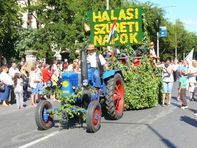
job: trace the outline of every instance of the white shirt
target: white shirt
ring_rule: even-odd
[[[96,56],[96,52],[90,55],[89,53],[87,57],[87,62],[91,64],[89,65],[94,68],[98,67],[97,66]],[[106,61],[104,57],[100,54],[99,53],[99,57],[102,67],[105,63],[106,65]]]
[[[20,79],[17,79],[17,83],[15,87],[14,92],[19,92],[23,93],[23,82],[22,78],[18,78]]]
[[[170,73],[168,73],[166,69],[164,64],[160,65],[157,67],[162,67],[163,68],[162,75],[162,81],[165,82],[173,82],[174,81],[173,74],[173,65],[170,64],[167,68]]]
[[[10,67],[9,71],[9,75],[13,78],[16,73],[20,73],[18,69],[19,68],[15,68],[15,69],[12,67]]]
[[[196,81],[196,74],[188,74],[189,80],[189,82],[195,83]],[[192,72],[191,73],[197,72],[197,68],[193,66],[191,66],[190,68],[189,66],[188,73]]]
[[[33,71],[33,72],[30,73],[29,78],[30,83],[30,87],[35,88],[36,88],[38,83],[34,81],[37,81],[38,80],[38,76],[37,78],[38,74],[37,73]]]
[[[1,72],[0,76],[0,80],[7,85],[13,85],[13,81],[11,77],[8,73],[2,72]]]
[[[157,57],[154,49],[150,49],[150,57],[155,58]]]

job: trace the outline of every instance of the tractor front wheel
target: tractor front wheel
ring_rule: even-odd
[[[43,100],[41,100],[38,104],[36,108],[35,114],[35,118],[36,124],[39,130],[46,130],[52,127],[53,127],[54,124],[53,119],[50,114],[49,110],[52,109],[52,105],[49,101]]]
[[[124,86],[123,82],[122,77],[118,72],[115,76],[109,79],[108,79],[107,83],[106,98],[105,104],[106,102],[106,109],[108,114],[111,120],[112,119],[118,119],[122,117],[124,108]]]
[[[92,101],[88,106],[87,113],[87,117],[86,121],[87,125],[87,132],[91,133],[95,133],[96,132],[100,129],[101,125],[101,115],[102,117],[101,107],[100,103],[97,101]]]

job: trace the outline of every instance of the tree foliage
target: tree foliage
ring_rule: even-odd
[[[7,0],[5,1],[1,1],[0,6],[0,43],[0,54],[4,56],[8,60],[12,58],[10,57],[14,57],[17,56],[16,51],[15,53],[14,47],[17,36],[17,32],[16,30],[19,25],[20,27],[21,22],[19,10],[19,7],[16,1],[11,0]]]
[[[59,47],[63,50],[67,50],[68,47],[71,53],[70,57],[74,59],[74,51],[82,46],[82,43],[89,37],[84,33],[83,26],[83,19],[87,11],[106,10],[106,1],[98,0],[75,0],[71,1],[59,0],[54,1],[52,0],[40,0],[35,3],[35,2],[29,0],[27,6],[23,10],[18,6],[17,1],[8,0],[0,2],[0,9],[1,13],[0,16],[1,20],[0,25],[0,44],[1,54],[5,56],[8,60],[12,57],[17,58],[24,55],[24,51],[30,49],[37,50],[39,54],[37,55],[41,58],[53,55],[50,48],[51,43],[57,43]],[[183,24],[180,20],[177,20],[175,24],[171,23],[164,17],[165,11],[161,8],[150,2],[142,3],[136,0],[132,1],[112,0],[114,1],[110,1],[109,9],[117,9],[121,7],[142,6],[144,9],[144,16],[146,19],[146,28],[148,35],[148,39],[156,43],[156,33],[160,26],[167,26],[168,34],[167,38],[160,38],[160,54],[161,58],[165,58],[166,56],[170,56],[174,57],[174,52],[176,47],[178,50],[178,55],[179,59],[182,59],[184,53],[188,53],[192,48],[196,48],[197,44],[197,37],[196,33],[186,31]],[[28,13],[32,15],[36,18],[37,24],[38,29],[34,30],[30,28],[26,29],[21,29],[21,16],[20,12],[25,12],[23,11],[28,11]],[[77,41],[77,47],[75,41]]]

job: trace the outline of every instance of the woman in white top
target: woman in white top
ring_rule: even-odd
[[[3,101],[3,105],[5,106],[9,106],[8,101],[10,93],[13,83],[13,81],[11,77],[8,73],[8,67],[5,65],[4,65],[1,67],[2,71],[0,75],[0,81],[1,81],[6,85],[5,87],[5,91],[1,92],[0,93],[0,100]]]
[[[196,62],[194,59],[192,62],[192,65],[189,67],[188,72],[189,86],[190,97],[190,101],[194,100],[194,97],[193,99],[194,95],[194,91],[197,83],[196,80],[197,71]]]
[[[167,105],[170,105],[171,103],[171,98],[172,88],[174,80],[173,75],[173,64],[172,66],[169,58],[168,58],[165,63],[161,65],[157,65],[157,67],[161,67],[163,69],[162,72],[162,79],[163,89],[162,102],[162,106],[166,105],[165,104],[165,100],[167,96]]]

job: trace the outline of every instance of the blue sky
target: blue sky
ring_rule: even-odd
[[[148,1],[153,3],[157,6],[164,9],[165,11],[165,17],[170,21],[174,23],[176,19],[180,19],[183,22],[186,29],[187,30],[191,32],[196,32],[197,34],[197,0],[137,0],[140,2],[146,2]]]

